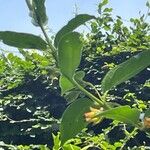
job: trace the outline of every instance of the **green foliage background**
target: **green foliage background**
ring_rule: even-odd
[[[60,146],[56,136],[53,142],[52,133],[57,135],[59,129],[60,119],[65,109],[74,98],[85,96],[77,90],[75,90],[66,94],[62,98],[58,80],[59,76],[59,71],[55,65],[54,56],[49,50],[41,52],[34,50],[27,51],[19,47],[20,56],[16,56],[11,53],[2,53],[0,57],[0,132],[0,146],[4,149],[39,149],[43,150],[52,149],[54,144],[54,150]],[[85,71],[85,80],[94,84],[99,91],[102,89],[100,84],[104,76],[110,69],[126,60],[135,54],[145,50],[148,50],[150,46],[150,25],[146,21],[148,17],[148,14],[143,15],[138,18],[131,18],[130,22],[131,26],[125,26],[123,19],[120,16],[112,17],[112,8],[105,7],[105,1],[99,5],[99,16],[96,20],[92,21],[87,24],[90,31],[83,40],[84,43],[83,54],[79,68]],[[138,131],[134,132],[133,138],[127,138],[132,130],[132,128],[114,121],[104,119],[100,124],[93,126],[89,124],[87,131],[83,132],[73,139],[68,142],[74,145],[74,149],[77,149],[85,147],[89,148],[114,149],[121,147],[127,148],[128,145],[131,149],[136,149],[135,145],[142,149],[143,147],[150,146],[149,135],[142,131]],[[149,106],[150,94],[150,67],[148,67],[129,81],[123,83],[110,91],[110,94],[107,100],[123,105],[128,105],[133,107],[137,107],[141,110],[146,110]],[[96,94],[92,88],[88,87],[86,88],[94,94]],[[45,18],[43,22],[44,24],[46,21],[46,16]],[[72,92],[75,96],[71,97]],[[36,15],[35,17],[35,24],[36,22]]]

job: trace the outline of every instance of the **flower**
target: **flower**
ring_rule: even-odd
[[[97,116],[97,115],[103,111],[104,111],[103,107],[99,108],[101,109],[95,109],[97,108],[90,107],[90,112],[87,112],[84,114],[86,122],[91,123],[95,124],[94,125],[99,123],[102,119],[101,117]]]
[[[145,117],[143,121],[145,129],[146,128],[150,128],[150,118],[149,117]]]

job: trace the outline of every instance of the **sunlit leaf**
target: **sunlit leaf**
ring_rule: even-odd
[[[137,125],[139,122],[140,111],[138,109],[129,107],[130,106],[121,106],[119,107],[113,108],[105,111],[100,114],[100,116],[101,116],[111,119],[115,120],[120,121],[126,124]]]
[[[150,50],[146,50],[132,57],[126,61],[117,66],[109,71],[104,78],[102,82],[102,88],[103,92],[110,90],[113,87],[120,84],[121,83],[131,78],[150,65]]]
[[[67,25],[62,28],[56,35],[55,38],[54,43],[57,48],[58,44],[63,36],[70,32],[74,30],[81,25],[90,20],[95,18],[96,17],[86,14],[80,14],[78,15],[74,18],[69,21]]]
[[[107,5],[109,1],[107,0],[101,0],[103,1],[99,4],[99,8],[100,10],[103,6]]]
[[[77,146],[71,144],[67,144],[63,146],[63,150],[81,150],[81,148]]]
[[[60,42],[58,48],[58,54],[59,66],[62,74],[67,77],[71,79],[73,76],[75,72],[75,71],[79,65],[80,64],[82,49],[83,44],[82,43],[80,39],[80,34],[76,32],[72,32],[68,34],[63,37]]]
[[[22,33],[17,32],[5,31],[1,31],[0,34],[0,41],[1,39],[3,43],[9,45],[9,46],[13,46],[19,48],[34,49],[38,49],[43,50],[47,49],[47,43],[40,37],[32,34]]]
[[[56,134],[58,135],[56,137],[52,132],[53,141],[54,145],[53,143],[53,150],[58,150],[60,148],[61,144],[61,142],[59,138],[60,137],[60,133]]]

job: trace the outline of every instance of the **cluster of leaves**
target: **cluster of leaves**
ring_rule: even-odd
[[[38,36],[30,34],[7,31],[0,32],[0,38],[5,44],[17,47],[23,56],[23,58],[11,54],[5,55],[1,55],[0,64],[3,66],[0,71],[1,81],[0,80],[1,112],[1,122],[8,123],[12,128],[11,124],[19,126],[19,128],[13,129],[15,134],[19,132],[20,135],[28,134],[33,138],[43,133],[43,130],[49,134],[47,131],[57,130],[57,126],[59,122],[56,118],[60,117],[51,114],[51,104],[54,104],[52,98],[57,99],[59,91],[57,79],[59,75],[59,83],[61,90],[61,95],[68,99],[70,104],[65,111],[62,117],[60,129],[61,134],[57,136],[53,135],[54,143],[53,149],[88,149],[95,147],[106,149],[115,149],[119,147],[123,148],[128,146],[128,141],[143,130],[149,129],[149,124],[145,125],[139,120],[141,112],[145,112],[145,117],[149,117],[149,110],[145,111],[149,102],[136,98],[137,90],[131,93],[129,88],[132,80],[128,80],[136,75],[150,65],[149,58],[150,58],[149,43],[150,39],[149,32],[150,26],[145,21],[145,16],[142,16],[138,19],[130,19],[134,26],[129,28],[124,25],[120,16],[115,19],[111,16],[112,8],[104,8],[108,1],[104,0],[99,5],[99,9],[100,17],[97,18],[93,16],[85,14],[78,15],[74,18],[55,35],[54,43],[48,36],[45,29],[47,22],[46,9],[44,5],[45,0],[38,1],[34,0],[26,0],[29,9],[33,24],[40,27],[45,37],[45,40]],[[89,124],[84,119],[89,120],[95,124],[101,121],[100,126],[103,122],[103,118],[112,119],[123,123],[114,122],[106,129],[96,136],[92,138],[93,134],[85,135],[77,134]],[[78,27],[93,18],[91,23],[92,33],[87,35],[87,39],[81,39],[81,34],[73,31]],[[117,128],[123,130],[123,137],[119,138],[119,143],[110,135]],[[98,114],[94,112],[95,118],[84,118],[84,114],[88,111],[97,109]],[[27,52],[22,49],[39,49],[45,52]],[[143,86],[148,86],[148,80],[144,79],[144,83],[140,83],[140,91]],[[99,74],[101,70],[100,76],[95,78],[95,83],[89,82],[93,77],[91,76]],[[122,106],[121,102],[115,101],[119,96],[125,104]],[[94,63],[86,68],[84,65],[91,63],[91,56]],[[61,102],[58,103],[59,107],[65,107],[65,99],[61,106]],[[129,54],[122,58],[122,51],[125,51],[125,55],[129,50]],[[97,56],[102,60],[99,64],[95,59]],[[73,141],[68,141],[77,135],[82,138],[73,139]],[[129,128],[124,124],[128,124],[134,127]],[[84,45],[84,52],[82,57],[82,49]],[[126,83],[119,86],[118,85],[126,81]],[[106,124],[99,129],[105,128]],[[125,90],[118,92],[122,88]],[[134,85],[138,82],[133,81]],[[114,57],[120,57],[115,60]],[[5,133],[2,137],[6,136],[6,131]],[[38,147],[42,149],[47,147]],[[97,107],[95,109],[89,107]],[[146,4],[149,8],[149,3]],[[109,61],[104,59],[109,58]],[[106,73],[111,68],[107,75]],[[50,99],[50,102],[45,100]],[[32,148],[27,146],[27,149]],[[21,115],[25,113],[27,115]]]
[[[146,128],[142,124],[140,120],[140,111],[136,108],[132,108],[129,106],[125,106],[113,107],[117,104],[113,104],[107,101],[107,92],[111,90],[113,87],[118,85],[124,82],[133,77],[144,69],[150,65],[149,59],[150,53],[149,49],[147,44],[145,50],[134,56],[110,70],[106,75],[102,81],[101,86],[101,91],[100,89],[101,94],[95,89],[99,98],[96,97],[90,93],[85,89],[85,85],[82,83],[95,87],[90,83],[88,83],[83,79],[84,75],[84,71],[77,72],[76,69],[78,68],[81,58],[81,41],[79,37],[77,37],[77,33],[73,32],[69,33],[64,33],[64,35],[60,41],[58,47],[58,57],[60,70],[62,74],[62,78],[60,78],[60,85],[63,92],[65,88],[65,92],[69,91],[75,87],[81,90],[81,91],[90,98],[80,98],[76,100],[68,107],[64,113],[62,118],[61,129],[61,140],[63,145],[68,139],[73,137],[83,129],[87,126],[87,124],[84,119],[83,116],[90,106],[94,106],[94,101],[99,107],[103,107],[105,111],[99,111],[98,113],[94,112],[88,113],[86,120],[93,122],[96,120],[96,123],[100,118],[104,117],[112,119],[126,123],[134,126],[139,129]],[[102,9],[102,4],[108,2],[106,0],[98,6]],[[144,29],[148,27],[149,30],[149,25],[145,23]],[[145,117],[149,116],[146,110]],[[149,39],[149,35],[146,35],[146,39]],[[121,43],[123,41],[117,36]],[[70,28],[70,26],[68,23],[67,27]],[[108,44],[112,46],[112,42]],[[105,26],[108,25],[104,23]],[[101,23],[100,27],[103,25]],[[109,35],[107,31],[106,34]],[[103,42],[105,40],[102,38]],[[116,27],[116,24],[113,26]],[[140,18],[140,20],[144,20]],[[74,19],[70,21],[74,21]],[[120,28],[122,24],[121,22]],[[131,43],[131,41],[127,42]],[[67,60],[66,62],[66,58],[68,58]],[[125,46],[128,48],[130,47]],[[109,18],[105,16],[106,18]],[[118,19],[117,22],[118,24]],[[116,28],[115,31],[116,33]],[[95,118],[94,116],[95,113]]]
[[[91,32],[88,36],[87,41],[84,41],[87,43],[85,49],[87,56],[94,57],[96,57],[102,55],[112,55],[117,54],[121,52],[125,52],[127,51],[134,52],[148,49],[150,45],[149,40],[150,42],[150,35],[149,37],[150,31],[150,26],[148,22],[149,18],[149,2],[147,2],[148,11],[145,15],[140,13],[140,17],[138,18],[132,18],[129,20],[124,20],[120,17],[121,16],[113,17],[112,13],[113,9],[112,8],[108,8],[105,6],[108,2],[107,0],[103,2],[105,3],[100,3],[98,9],[99,13],[99,17],[95,20],[91,22]]]
[[[59,119],[62,113],[65,108],[66,102],[60,98],[58,84],[57,80],[58,74],[56,68],[53,67],[54,62],[52,56],[46,53],[41,53],[41,54],[34,50],[29,52],[20,49],[20,56],[16,56],[12,53],[6,54],[1,54],[0,59],[1,68],[0,77],[0,124],[1,132],[0,136],[0,140],[1,140],[7,143],[19,144],[20,142],[23,144],[38,143],[38,141],[45,144],[48,143],[52,146],[52,138],[51,134],[54,130],[55,133],[58,129]]]
[[[35,150],[33,149],[40,150],[51,150],[45,145],[29,145],[31,146],[26,145],[22,145],[16,146],[9,144],[5,144],[4,142],[0,142],[0,146],[1,150],[7,150],[5,149],[12,150],[33,150],[31,149]]]

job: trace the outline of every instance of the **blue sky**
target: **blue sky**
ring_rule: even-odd
[[[75,7],[75,3],[77,5],[78,9],[78,13],[86,13],[94,15],[98,14],[97,13],[97,6],[100,1],[101,0],[46,0],[47,14],[49,18],[49,26],[53,31],[55,33],[64,25],[74,16]],[[11,30],[13,31],[24,32],[32,33],[37,35],[41,33],[39,29],[39,28],[34,27],[31,23],[31,19],[28,15],[28,9],[26,5],[25,0],[0,0],[0,31]],[[140,10],[143,13],[145,13],[147,9],[145,5],[147,0],[110,0],[109,6],[113,8],[113,12],[114,16],[117,15],[121,16],[124,20],[129,20],[129,18],[138,16]],[[0,44],[0,48],[4,45]]]

